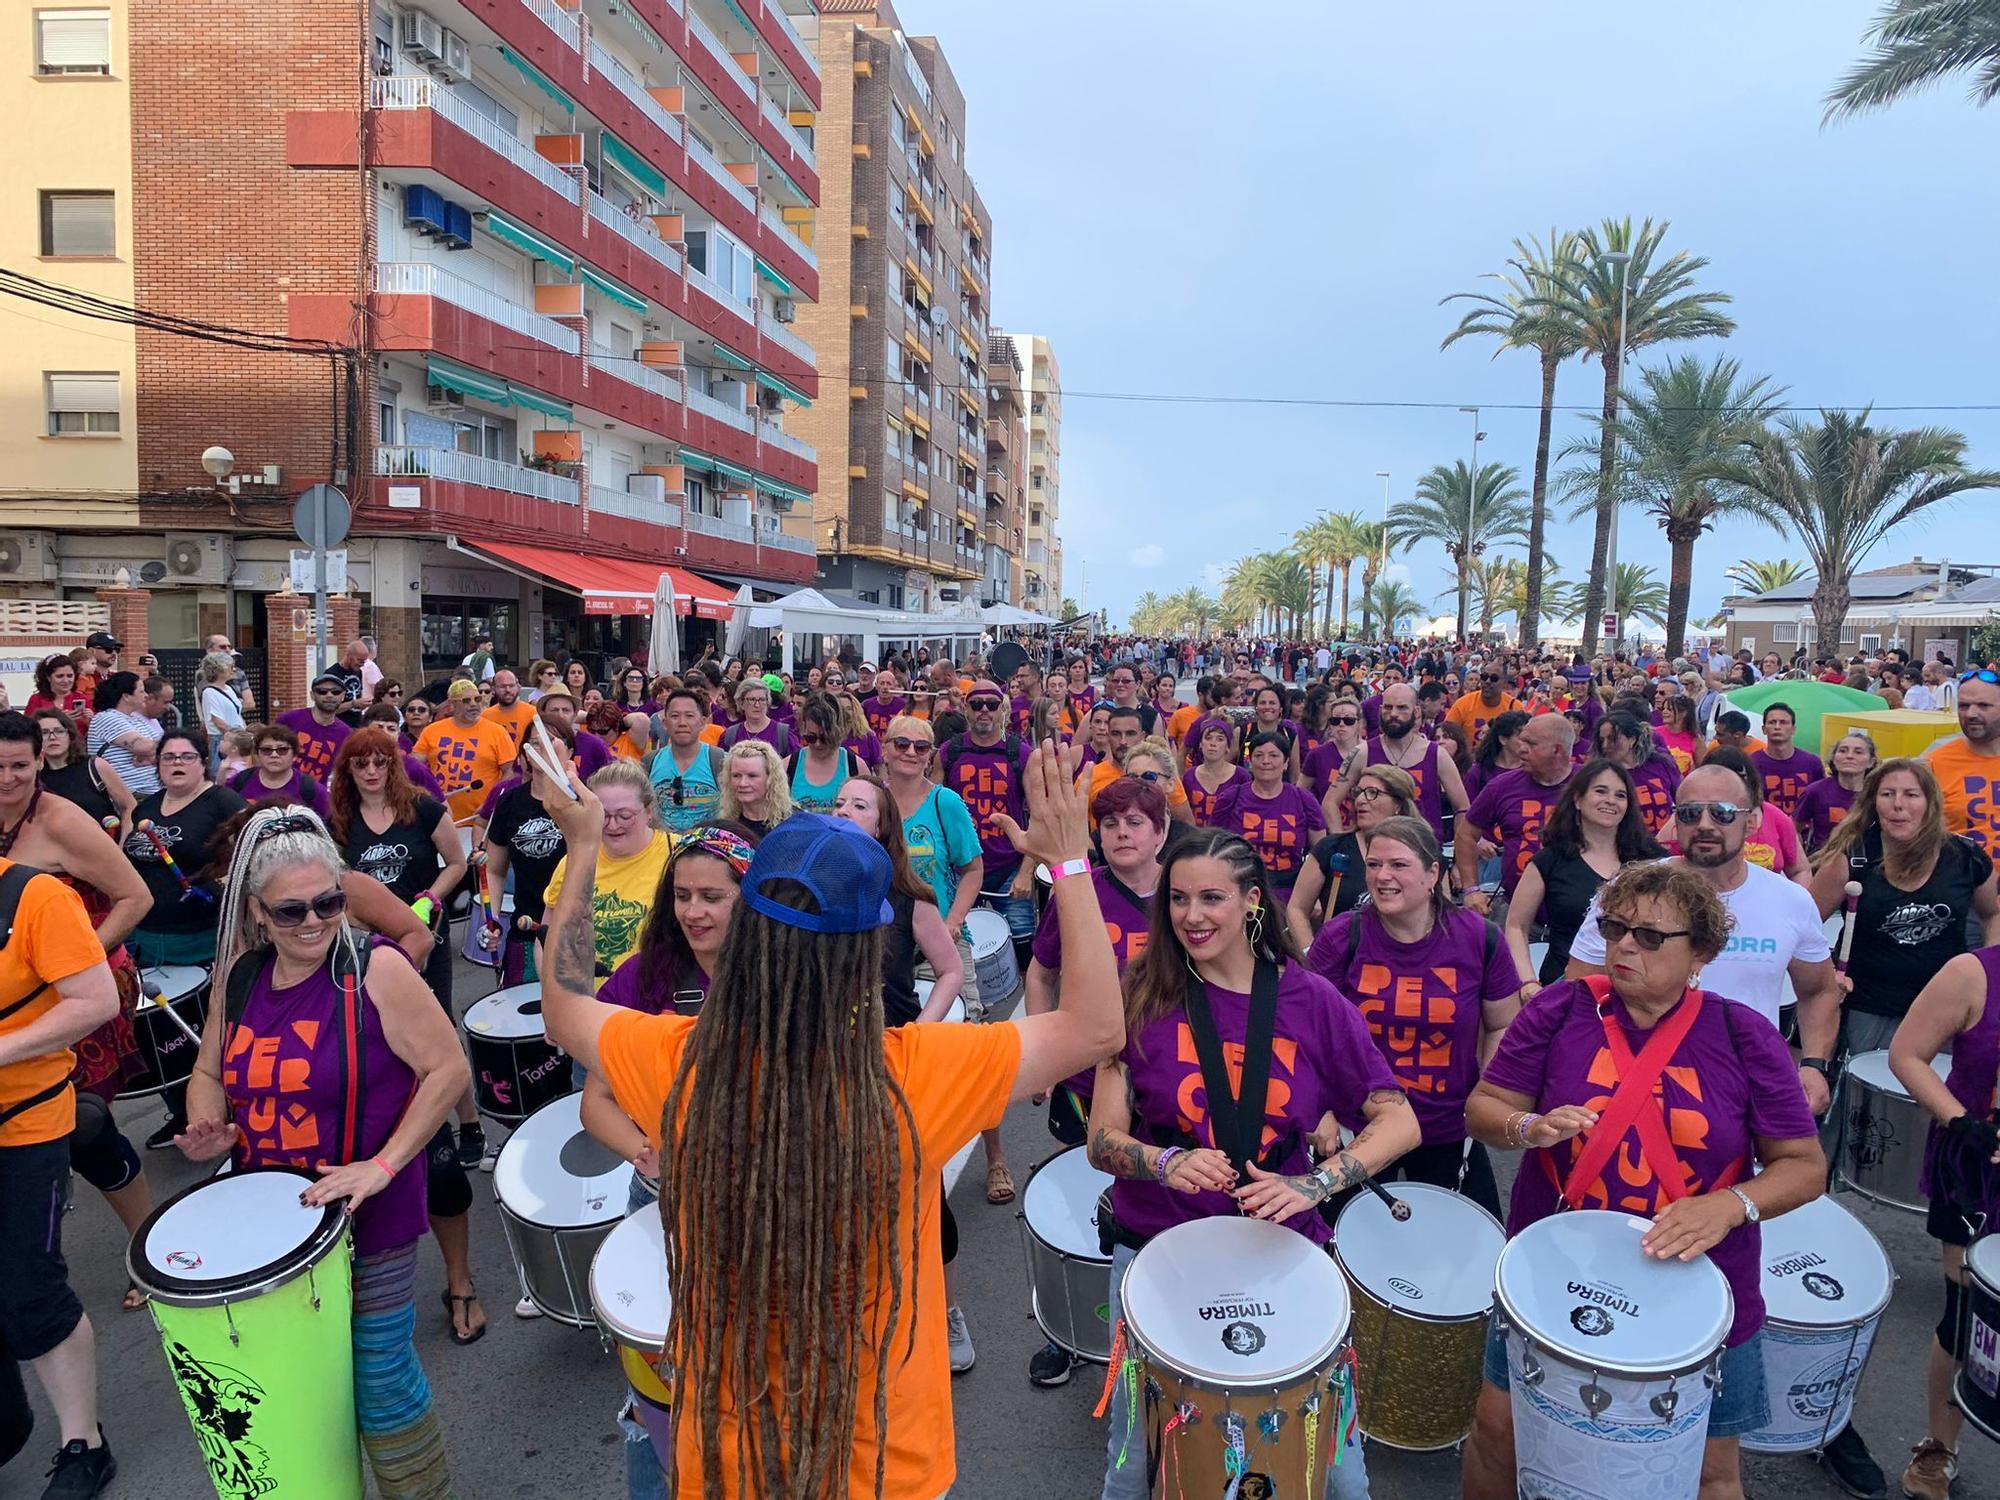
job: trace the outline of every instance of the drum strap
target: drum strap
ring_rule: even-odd
[[[10,945],[19,902],[28,884],[37,876],[46,873],[29,865],[14,863],[0,875],[0,948]],[[29,1005],[49,989],[46,984],[37,986],[21,998],[0,1008],[0,1021]],[[44,1102],[38,1098],[30,1103]]]
[[[1248,1180],[1247,1163],[1258,1159],[1272,1052],[1278,973],[1277,965],[1261,959],[1256,963],[1243,1052],[1240,1094],[1233,1088],[1203,982],[1189,971],[1186,1008],[1201,1069],[1215,1147],[1225,1153],[1240,1176]]]

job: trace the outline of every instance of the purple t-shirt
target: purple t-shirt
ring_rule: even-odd
[[[1765,800],[1789,814],[1795,814],[1800,798],[1810,785],[1824,778],[1825,772],[1821,758],[1796,748],[1788,759],[1777,759],[1764,750],[1751,752],[1749,758],[1762,778]]]
[[[273,722],[296,731],[300,742],[295,764],[324,785],[329,776],[334,758],[343,742],[353,731],[350,725],[338,719],[327,725],[319,725],[311,708],[299,708],[280,714]]]
[[[1325,980],[1292,962],[1279,978],[1261,1150],[1283,1143],[1271,1169],[1287,1176],[1310,1171],[1305,1140],[1329,1109],[1342,1125],[1357,1131],[1367,1123],[1361,1107],[1368,1093],[1397,1086],[1359,1015]],[[1140,1140],[1161,1146],[1191,1137],[1201,1147],[1214,1148],[1215,1140],[1193,1034],[1181,1006],[1130,1035],[1119,1057],[1128,1070],[1135,1108],[1132,1133]],[[1222,1192],[1187,1194],[1147,1180],[1118,1179],[1112,1187],[1114,1214],[1122,1229],[1149,1236],[1184,1222],[1239,1212],[1234,1199]],[[1240,1068],[1251,996],[1208,984],[1205,988],[1218,1035],[1233,1072]],[[1310,1208],[1285,1223],[1321,1245],[1331,1239],[1331,1227]]]
[[[309,796],[306,791],[303,772],[295,763],[295,768],[287,782],[276,788],[266,786],[262,781],[255,766],[247,768],[232,781],[230,788],[252,804],[274,799],[306,807],[324,819],[330,816],[330,804],[323,780],[315,775]]]
[[[1417,791],[1417,811],[1430,825],[1440,844],[1450,841],[1452,834],[1445,817],[1438,764],[1440,752],[1436,742],[1428,742],[1423,754],[1416,762],[1401,767],[1413,778]],[[1395,757],[1385,748],[1380,737],[1376,736],[1365,741],[1363,749],[1363,766],[1397,765]],[[1407,755],[1407,748],[1397,754]]]
[[[782,757],[790,754],[797,746],[796,738],[786,725],[772,717],[761,729],[754,730],[748,727],[747,720],[738,722],[725,731],[722,737],[722,748],[726,749],[745,741],[753,740],[765,743]]]
[[[1306,783],[1315,799],[1323,801],[1332,782],[1345,763],[1345,756],[1336,742],[1329,738],[1312,747],[1303,757],[1301,768]]]
[[[710,980],[697,964],[688,964],[679,979],[677,989],[651,994],[643,992],[640,973],[641,955],[635,954],[622,961],[597,991],[598,1001],[649,1014],[674,1014],[677,994],[686,1003],[696,1003],[695,996],[705,1000]]]
[[[1952,1137],[1934,1119],[1929,1126],[1920,1176],[1920,1188],[1927,1197],[1940,1193],[1955,1207],[1969,1213],[1983,1213],[1989,1223],[2000,1210],[2000,1182],[1996,1182],[1989,1163],[1980,1159],[1964,1137]],[[1954,1098],[1977,1119],[1990,1111],[2000,1079],[2000,1005],[1987,1001],[1978,1021],[1954,1038],[1946,1086]],[[1984,947],[1973,954],[1984,969],[1987,996],[1992,996],[2000,982],[2000,947]]]
[[[1425,1144],[1465,1140],[1465,1101],[1478,1079],[1483,1004],[1514,996],[1523,985],[1505,942],[1484,918],[1462,908],[1452,908],[1424,939],[1407,945],[1391,938],[1377,921],[1356,909],[1326,922],[1315,938],[1305,962],[1353,1001],[1417,1115]]]
[[[1149,933],[1149,915],[1143,904],[1137,903],[1106,866],[1094,866],[1090,877],[1097,893],[1105,930],[1110,940],[1119,974],[1124,974],[1128,964],[1144,951]],[[1057,907],[1052,900],[1042,913],[1032,947],[1032,957],[1046,970],[1060,974],[1062,945]],[[1072,1075],[1066,1082],[1073,1092],[1086,1101],[1093,1093],[1095,1066]]]
[[[428,766],[414,755],[403,753],[401,757],[407,777],[419,790],[428,794],[441,803],[445,801],[445,794]]]
[[[1575,771],[1571,766],[1560,782],[1548,787],[1540,783],[1524,768],[1494,774],[1474,796],[1468,815],[1473,835],[1484,837],[1498,836],[1501,851],[1503,891],[1511,897],[1522,872],[1540,849],[1543,829]]]
[[[1289,781],[1281,785],[1276,796],[1268,799],[1258,794],[1251,782],[1247,781],[1230,786],[1218,799],[1209,823],[1239,835],[1261,855],[1278,895],[1288,897],[1303,862],[1318,834],[1326,829],[1325,817],[1317,801],[1304,789]]]
[[[1675,1148],[1695,1194],[1708,1191],[1731,1164],[1741,1162],[1738,1179],[1749,1180],[1754,1137],[1790,1140],[1813,1137],[1816,1126],[1782,1035],[1744,1008],[1708,992],[1700,1014],[1674,1054],[1658,1088]],[[1590,991],[1582,981],[1561,981],[1537,994],[1510,1025],[1484,1075],[1495,1087],[1528,1096],[1542,1114],[1565,1104],[1603,1110],[1611,1099],[1616,1073]],[[1516,1175],[1507,1226],[1509,1237],[1558,1210],[1562,1182],[1590,1136],[1587,1131],[1546,1151],[1533,1151]],[[1727,1346],[1739,1346],[1764,1326],[1758,1227],[1742,1224],[1707,1253],[1731,1285],[1736,1310]],[[1653,1217],[1665,1203],[1658,1179],[1629,1136],[1591,1186],[1582,1206]],[[1636,1056],[1650,1033],[1633,1027],[1622,1003],[1614,999],[1610,1007]]]
[[[1241,766],[1232,766],[1231,774],[1213,795],[1201,785],[1194,766],[1190,765],[1180,778],[1190,805],[1190,815],[1197,824],[1208,826],[1214,824],[1214,816],[1221,804],[1236,788],[1249,785],[1249,772]]]
[[[1662,750],[1630,772],[1634,786],[1638,808],[1649,829],[1657,836],[1664,834],[1673,822],[1673,809],[1681,774],[1670,753]]]
[[[843,742],[843,746],[850,751],[859,759],[871,767],[879,765],[882,760],[882,748],[880,738],[872,731],[863,735],[847,737]]]
[[[890,722],[907,712],[908,698],[900,694],[888,697],[871,694],[861,699],[863,713],[871,731],[878,736],[886,735]]]
[[[1382,693],[1376,693],[1360,700],[1360,710],[1366,732],[1372,736],[1380,733],[1380,714],[1383,698]]]
[[[1005,736],[997,744],[981,747],[968,736],[947,742],[949,752],[939,751],[945,786],[959,794],[972,815],[979,834],[985,872],[988,876],[1019,864],[1021,858],[994,817],[1002,812],[1024,827],[1027,822],[1025,776],[1029,750],[1025,743],[1015,739],[1011,757]]]
[[[1817,850],[1827,842],[1833,830],[1852,808],[1856,793],[1842,785],[1837,777],[1829,776],[1810,784],[1800,796],[1793,814],[1794,823],[1808,850]]]

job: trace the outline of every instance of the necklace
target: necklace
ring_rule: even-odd
[[[43,791],[42,787],[37,781],[21,817],[9,828],[0,828],[0,857],[10,856],[13,848],[21,832],[33,818]]]
[[[1430,749],[1430,743],[1414,733],[1405,737],[1405,741],[1413,739],[1419,743],[1415,758],[1405,759],[1405,752],[1391,749],[1389,737],[1385,736],[1378,737],[1388,759],[1388,764],[1403,769],[1408,769],[1423,757]]]

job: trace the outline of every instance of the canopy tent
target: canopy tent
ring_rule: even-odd
[[[1051,626],[1062,623],[1053,617],[1029,611],[1007,603],[997,603],[983,609],[979,615],[983,623],[991,627],[1012,628]]]
[[[1872,712],[1884,708],[1883,700],[1871,694],[1843,686],[1810,680],[1771,680],[1728,692],[1725,697],[1729,705],[1752,716],[1753,732],[1761,728],[1763,710],[1773,703],[1782,703],[1793,709],[1797,722],[1796,742],[1801,749],[1820,755],[1822,719],[1828,713]]]
[[[746,610],[748,627],[781,631],[782,670],[792,672],[798,642],[809,636],[854,640],[862,660],[880,661],[885,643],[890,647],[933,642],[948,642],[955,661],[977,650],[985,625],[978,617],[944,616],[876,608],[853,601],[840,600],[807,587],[770,603],[753,605]]]

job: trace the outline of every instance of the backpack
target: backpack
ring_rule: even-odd
[[[1347,948],[1339,971],[1343,982],[1350,980],[1359,945],[1359,909],[1348,912]],[[1482,974],[1489,965],[1498,945],[1499,927],[1489,919],[1482,919],[1484,930],[1482,964]]]
[[[31,882],[38,878],[55,878],[32,866],[16,863],[0,874],[0,949],[10,943],[21,897]],[[0,1125],[30,1110],[60,1097],[71,1088],[71,1077],[66,1073],[62,1079],[17,1102],[0,1107]],[[16,1013],[46,993],[52,986],[43,983],[18,1000],[0,1009],[0,1020]]]
[[[362,994],[371,951],[366,939],[354,951],[344,942],[335,942],[331,964],[332,975],[342,995],[339,1029],[341,1068],[339,1077],[336,1139],[342,1164],[360,1159],[359,1131],[365,1072],[365,1050],[362,1044],[363,1031]],[[226,1021],[231,1028],[240,1022],[257,977],[269,954],[263,950],[241,954],[232,965],[225,985]]]
[[[779,744],[772,748],[782,762],[793,752],[791,728],[781,722],[773,719],[772,723],[779,733]],[[722,749],[726,750],[743,741],[743,731],[741,723],[737,723],[725,730],[722,739]]]
[[[953,735],[940,750],[940,767],[944,785],[949,786],[954,766],[970,744],[968,735]],[[1009,731],[1003,738],[1004,753],[1010,763],[1018,765],[1023,741],[1020,736]]]

